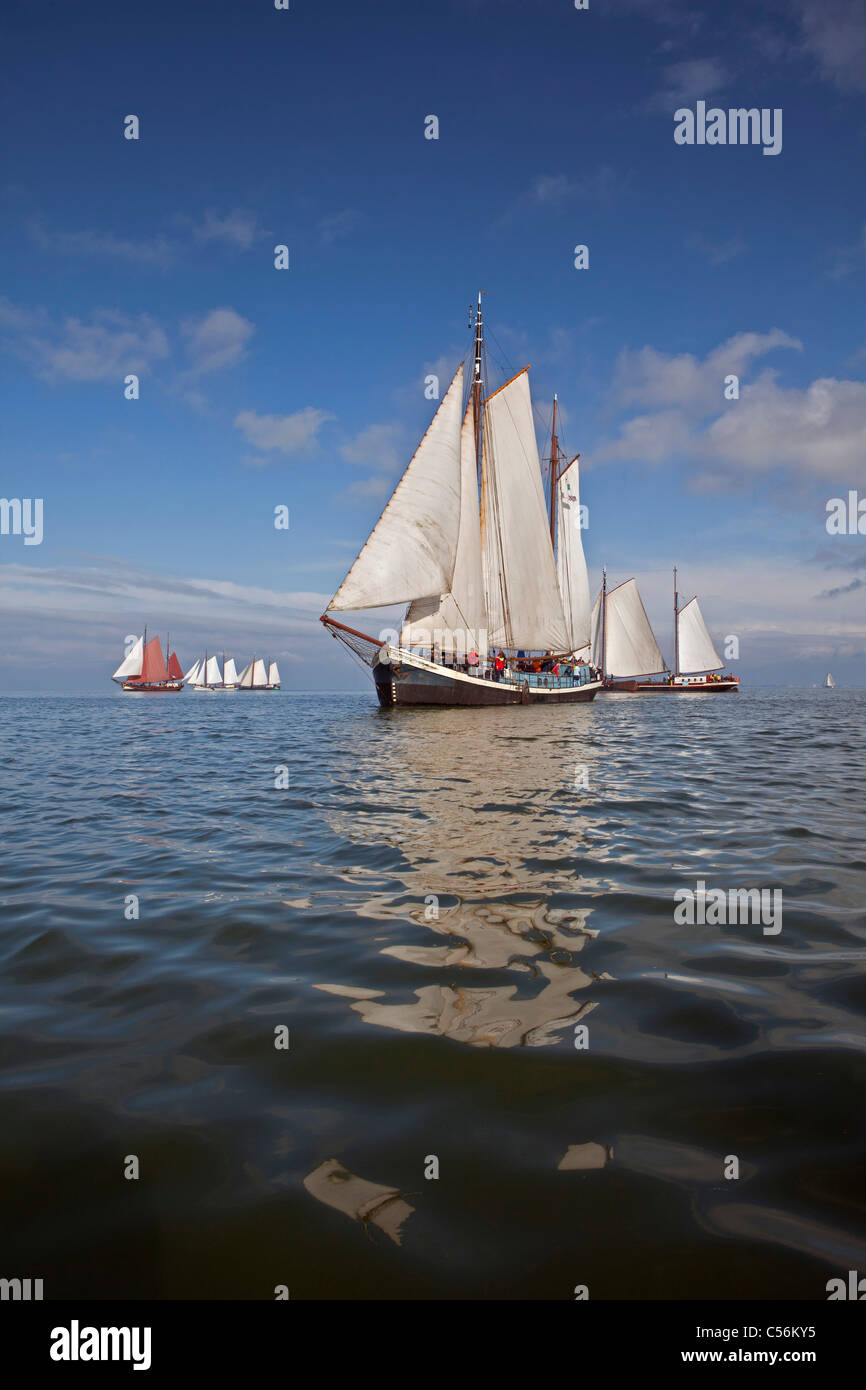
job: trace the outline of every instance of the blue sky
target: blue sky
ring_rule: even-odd
[[[866,208],[866,9],[852,0],[774,0],[729,6],[662,0],[592,0],[586,12],[566,0],[444,0],[431,4],[292,1],[286,13],[268,1],[34,5],[7,0],[3,25],[0,325],[4,496],[44,498],[43,544],[0,535],[1,690],[104,690],[129,632],[171,629],[184,665],[205,647],[276,655],[291,688],[360,689],[365,678],[317,622],[431,417],[424,375],[449,376],[468,347],[467,304],[483,286],[493,378],[530,364],[542,439],[555,389],[565,414],[564,445],[582,455],[582,498],[591,513],[586,545],[594,588],[603,563],[614,582],[635,573],[663,647],[668,647],[670,567],[677,562],[685,597],[697,590],[713,633],[739,635],[745,680],[813,683],[830,667],[842,683],[866,684],[866,539],[826,535],[826,499],[866,488]],[[696,104],[782,109],[784,148],[676,146],[673,111]],[[140,375],[141,399],[123,399],[126,373]],[[740,375],[740,400],[723,400],[727,373]],[[275,244],[290,246],[290,270],[274,270]],[[273,529],[275,505],[290,507],[290,531]],[[573,269],[575,244],[590,246],[589,270]],[[127,114],[140,117],[140,140],[122,138]],[[424,139],[426,115],[439,116],[439,140]]]

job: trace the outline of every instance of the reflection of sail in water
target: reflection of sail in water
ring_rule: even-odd
[[[389,794],[374,818],[333,809],[328,815],[333,829],[348,841],[380,839],[400,850],[399,891],[371,895],[354,907],[360,916],[405,927],[405,939],[385,945],[381,953],[410,965],[448,972],[447,978],[414,989],[414,1000],[390,1003],[379,990],[354,989],[350,983],[319,984],[318,988],[355,1000],[350,1006],[365,1022],[401,1031],[443,1036],[472,1045],[504,1048],[555,1045],[595,1004],[573,996],[591,986],[593,975],[577,967],[576,956],[596,934],[587,924],[587,908],[550,908],[550,897],[599,887],[580,878],[573,862],[581,837],[579,801],[572,788],[575,763],[590,767],[597,754],[586,738],[586,719],[572,737],[560,729],[553,747],[543,713],[538,728],[526,728],[535,711],[525,711],[519,740],[500,718],[479,714],[477,727],[456,731],[442,711],[419,715],[410,732],[393,724],[383,732],[382,772]],[[454,967],[520,975],[519,981],[473,985],[454,980]],[[424,815],[400,809],[402,786],[425,786]],[[418,939],[418,926],[439,940]]]
[[[404,1200],[398,1189],[371,1182],[351,1173],[335,1159],[328,1159],[304,1179],[304,1186],[309,1193],[320,1201],[345,1213],[365,1226],[370,1223],[378,1225],[397,1246],[401,1244],[401,1227],[415,1209]]]

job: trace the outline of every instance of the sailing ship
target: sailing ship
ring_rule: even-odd
[[[590,598],[579,522],[577,458],[563,468],[557,436],[555,404],[546,500],[536,438],[528,366],[488,395],[481,298],[479,293],[474,322],[474,370],[464,401],[464,366],[461,362],[425,434],[360,553],[320,619],[330,633],[350,648],[370,668],[381,706],[429,704],[445,705],[560,704],[592,700],[602,681],[589,662]],[[377,637],[336,620],[333,613],[393,607],[407,604],[401,626]]]
[[[719,693],[739,690],[739,678],[729,674],[723,677],[714,674],[725,666],[717,653],[695,597],[680,608],[677,587],[677,571],[674,567],[674,671],[669,670],[652,630],[634,578],[608,591],[605,576],[593,613],[594,649],[605,677],[605,689],[630,693]],[[663,673],[664,679],[651,679]]]
[[[244,668],[238,680],[238,688],[243,691],[260,691],[269,689],[267,669],[264,660],[254,655],[252,661]]]
[[[192,689],[198,692],[216,693],[223,691],[234,691],[238,689],[238,678],[234,660],[222,654],[223,667],[221,671],[219,661],[215,655],[208,657],[207,652],[204,657],[198,660],[186,675],[185,679]]]
[[[146,627],[143,634],[138,638],[112,677],[124,692],[151,693],[176,693],[184,689],[183,672],[175,652],[170,650],[170,638],[166,642],[167,660],[164,655],[158,637],[153,637],[148,643]]]
[[[832,674],[828,672],[824,684],[824,689],[834,689],[836,684]]]

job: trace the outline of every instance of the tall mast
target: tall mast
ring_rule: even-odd
[[[477,470],[480,479],[482,468],[482,413],[483,391],[483,336],[482,293],[480,289],[478,293],[475,326],[475,349],[472,391],[474,399],[474,423]]]
[[[559,450],[557,434],[557,397],[554,393],[553,406],[553,415],[550,462],[550,531],[552,548],[555,548],[556,516],[558,470],[558,460]]]
[[[677,582],[677,568],[674,567],[673,572],[674,594],[674,640],[675,662],[675,676],[679,675],[678,633],[678,605]]]
[[[601,659],[601,671],[602,681],[606,676],[606,569],[603,569],[602,602],[601,616],[602,620]]]

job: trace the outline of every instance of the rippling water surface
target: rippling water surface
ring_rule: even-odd
[[[44,1277],[46,1297],[270,1298],[281,1283],[297,1298],[567,1298],[583,1283],[592,1298],[825,1298],[826,1279],[866,1264],[863,1169],[866,918],[866,693],[753,691],[711,698],[603,696],[587,707],[379,711],[371,694],[2,699],[4,761],[0,1010],[0,1275]],[[783,930],[768,936],[759,925],[678,925],[672,895],[703,880],[708,887],[781,889]],[[123,1178],[128,1155],[140,1160],[139,1181]],[[739,1179],[724,1178],[729,1155],[739,1158]],[[289,1029],[289,1049],[274,1047],[280,1025]]]

